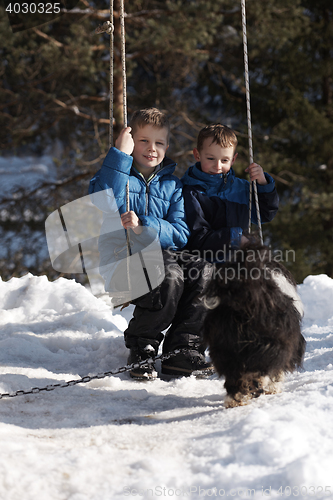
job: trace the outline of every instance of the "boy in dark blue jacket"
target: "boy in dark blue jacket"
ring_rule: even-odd
[[[248,241],[244,233],[248,229],[249,217],[249,181],[236,177],[232,167],[237,157],[236,149],[237,143],[237,135],[229,128],[220,124],[205,126],[198,135],[197,147],[192,151],[197,162],[187,170],[182,179],[184,187],[183,192],[188,225],[191,232],[186,248],[190,251],[211,262],[224,261],[230,249],[237,249]],[[245,171],[249,173],[251,181],[256,180],[260,212],[261,222],[270,222],[277,213],[279,201],[273,178],[263,171],[262,167],[253,162]],[[257,219],[253,196],[253,204],[251,212],[252,222],[257,223]]]
[[[211,266],[202,259],[179,251],[187,242],[189,231],[185,219],[184,204],[181,181],[173,175],[176,164],[165,156],[169,143],[169,126],[166,116],[155,107],[135,112],[128,127],[123,130],[104,160],[102,167],[90,182],[89,193],[91,194],[111,188],[120,215],[122,227],[139,235],[144,227],[153,230],[158,237],[164,258],[165,277],[160,285],[148,293],[132,301],[135,306],[133,317],[124,333],[126,346],[131,350],[127,363],[136,363],[157,354],[159,346],[164,336],[161,332],[169,326],[163,346],[163,351],[168,352],[177,348],[188,348],[186,354],[179,355],[162,363],[162,373],[170,375],[188,375],[198,370],[204,372],[210,369],[210,364],[206,362],[201,340],[201,327],[204,311],[200,295],[204,289],[210,276]],[[138,379],[153,378],[157,375],[153,365],[147,363],[140,367],[131,370],[130,375]],[[107,261],[109,254],[113,254],[112,233],[100,236],[100,248],[101,260]],[[126,209],[126,187],[128,180],[130,209]],[[112,218],[112,207],[106,217]]]

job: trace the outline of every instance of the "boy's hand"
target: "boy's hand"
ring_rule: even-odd
[[[248,172],[250,176],[250,180],[252,181],[256,180],[259,185],[266,185],[267,181],[265,177],[264,172],[261,166],[255,163],[253,163],[249,165],[249,167],[244,172]]]
[[[142,231],[142,224],[140,220],[137,216],[134,211],[129,211],[122,214],[121,215],[121,223],[125,229],[132,228],[133,230],[136,234],[140,234]]]
[[[131,155],[133,151],[134,147],[134,143],[133,138],[130,132],[131,132],[131,127],[125,127],[121,132],[115,143],[115,147],[119,150],[129,155]]]

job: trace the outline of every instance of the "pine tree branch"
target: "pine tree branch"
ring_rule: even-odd
[[[75,115],[79,116],[83,118],[91,120],[91,121],[103,124],[107,124],[111,123],[109,119],[102,118],[98,118],[95,116],[84,113],[82,113],[79,109],[77,105],[68,106],[67,104],[63,102],[58,99],[53,99],[53,103],[54,102],[64,109],[68,110],[75,113]]]
[[[38,35],[49,41],[58,47],[64,47],[64,44],[56,40],[45,33],[36,28],[34,28],[33,31]]]
[[[65,47],[67,47],[68,49],[69,46],[62,43],[56,40],[45,33],[36,28],[33,29],[33,30],[36,34],[49,41],[55,45],[60,48]],[[101,45],[95,45],[90,47],[91,50],[94,51],[99,50],[103,50],[107,47],[103,44],[99,44]]]

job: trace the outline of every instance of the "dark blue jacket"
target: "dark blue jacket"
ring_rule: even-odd
[[[111,197],[109,207],[104,208],[106,218],[114,215],[114,199],[115,199],[120,215],[126,211],[126,184],[129,179],[129,188],[130,208],[139,218],[144,226],[151,228],[157,233],[162,249],[170,248],[175,250],[180,249],[186,244],[189,234],[189,230],[185,220],[184,201],[182,194],[182,183],[177,177],[173,175],[176,165],[172,160],[165,158],[161,169],[147,181],[133,166],[133,157],[126,154],[116,148],[112,147],[106,157],[101,168],[90,181],[89,194],[112,188],[114,198]]]
[[[201,172],[200,163],[196,163],[188,169],[182,179],[184,187],[183,191],[187,221],[191,234],[186,249],[200,251],[202,256],[207,257],[207,252],[203,256],[203,251],[216,252],[226,246],[238,249],[243,231],[247,230],[249,223],[249,184],[247,180],[236,177],[232,167],[227,175],[214,175]],[[279,201],[273,178],[266,173],[265,175],[268,185],[257,185],[261,222],[270,222],[277,213]],[[251,214],[252,222],[257,223],[257,219],[253,193],[253,204]]]

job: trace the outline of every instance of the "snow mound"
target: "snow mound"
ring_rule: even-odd
[[[259,398],[247,406],[226,410],[223,405],[225,394],[223,381],[214,376],[209,380],[198,380],[192,377],[167,382],[161,379],[144,383],[131,380],[127,373],[53,391],[0,400],[1,461],[0,466],[0,497],[9,500],[101,500],[132,498],[248,498],[258,499],[294,497],[323,499],[332,497],[332,464],[333,429],[330,423],[333,410],[333,320],[332,304],[333,280],[325,275],[307,277],[298,288],[304,307],[303,331],[307,344],[303,371],[287,376],[283,393]],[[112,311],[104,299],[95,297],[85,288],[74,281],[61,278],[53,282],[29,274],[19,279],[14,278],[7,282],[0,281],[0,393],[26,390],[115,369],[126,364],[127,350],[124,345],[123,334],[133,310],[133,305],[121,311]]]
[[[333,318],[333,279],[332,279],[326,275],[320,275],[314,276],[310,275],[304,279],[303,284],[298,286],[298,291],[302,300],[305,305],[304,325],[308,326],[312,325],[323,326],[327,324],[327,323],[332,324]]]
[[[71,368],[70,372],[84,374],[93,370],[105,371],[114,369],[121,362],[126,365],[126,350],[119,327],[124,326],[124,317],[112,313],[111,307],[91,294],[85,287],[72,280],[60,278],[53,282],[48,281],[46,276],[35,276],[28,274],[21,278],[13,278],[7,282],[0,280],[0,293],[2,308],[0,319],[1,332],[0,345],[0,362],[20,363],[20,367],[42,362],[48,370],[58,372]]]

